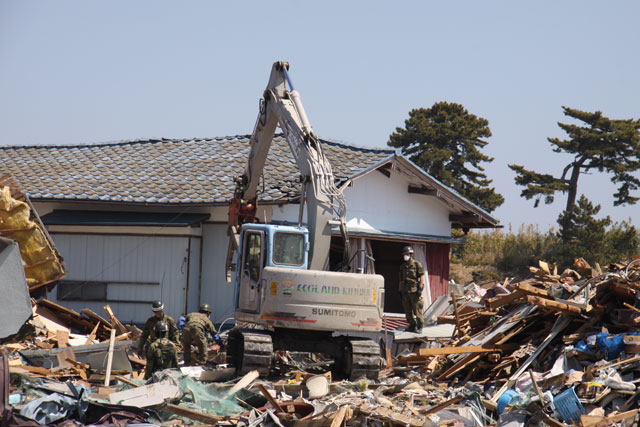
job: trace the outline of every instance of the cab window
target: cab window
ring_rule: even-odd
[[[277,264],[296,266],[301,266],[304,262],[304,235],[295,233],[277,232],[274,237],[274,251],[273,262]]]
[[[251,279],[257,281],[259,277],[261,254],[262,249],[261,234],[257,233],[251,233],[247,235],[246,240],[245,263],[244,261],[243,271],[248,273]]]

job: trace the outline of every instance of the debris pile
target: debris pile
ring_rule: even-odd
[[[419,349],[416,353],[400,357],[399,363],[430,376],[433,381],[453,388],[471,385],[482,387],[483,405],[501,423],[512,422],[514,426],[541,422],[552,426],[576,423],[586,426],[609,426],[618,422],[633,426],[637,417],[640,394],[635,387],[640,381],[640,339],[638,332],[640,314],[640,258],[627,264],[612,264],[604,273],[597,264],[594,269],[582,259],[577,259],[573,268],[558,274],[557,267],[540,261],[538,268],[531,268],[532,278],[516,283],[489,283],[471,286],[464,296],[451,295],[452,313],[438,317],[438,322],[454,324],[454,331],[450,341],[442,345]]]
[[[378,338],[385,343],[379,378],[348,381],[333,377],[331,360],[319,354],[277,352],[275,368],[263,379],[256,370],[238,378],[233,367],[224,364],[224,357],[213,352],[206,366],[188,366],[156,372],[144,382],[145,360],[134,352],[140,331],[133,325],[123,325],[108,305],[104,317],[86,309],[78,313],[47,300],[33,301],[33,315],[19,336],[4,341],[0,363],[2,417],[10,425],[123,425],[142,422],[153,425],[304,426],[471,426],[580,425],[584,427],[637,425],[640,394],[636,384],[640,383],[640,259],[628,263],[612,264],[603,271],[577,259],[574,268],[559,274],[555,266],[543,262],[531,270],[532,278],[517,282],[471,284],[437,300],[425,313],[427,325],[420,334],[387,329]]]
[[[30,292],[36,291],[49,284],[53,284],[65,275],[65,271],[62,260],[38,215],[26,195],[21,192],[17,183],[10,173],[0,177],[0,236],[13,240],[18,243],[27,283]]]

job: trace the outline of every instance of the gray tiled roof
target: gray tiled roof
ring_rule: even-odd
[[[119,202],[153,204],[202,204],[227,203],[234,189],[233,177],[242,173],[248,155],[249,135],[222,138],[170,139],[152,139],[90,145],[40,146],[0,146],[0,175],[12,173],[33,201],[60,200]],[[299,192],[297,181],[299,173],[284,137],[275,136],[265,167],[265,185],[261,200],[267,202],[296,196]],[[322,140],[323,146],[337,179],[342,180],[393,155],[393,150],[356,147]]]

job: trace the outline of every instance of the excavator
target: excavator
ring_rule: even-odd
[[[335,185],[332,169],[319,140],[312,129],[303,107],[299,93],[295,90],[288,72],[288,62],[275,62],[273,66],[250,141],[250,150],[244,173],[236,178],[234,195],[229,204],[229,248],[226,265],[227,282],[231,280],[231,272],[235,270],[235,325],[247,325],[252,327],[236,327],[229,332],[227,346],[227,363],[240,375],[256,369],[262,376],[268,375],[274,351],[284,350],[324,354],[333,359],[333,371],[341,377],[354,379],[364,376],[377,379],[380,363],[380,347],[375,341],[353,333],[380,332],[384,303],[384,279],[381,275],[347,272],[350,259],[346,219],[346,202],[343,194]],[[260,179],[277,126],[282,130],[300,172],[301,197],[297,225],[267,224],[257,222],[256,217]],[[342,261],[331,272],[329,257],[333,226],[338,228],[344,241]],[[305,206],[307,222],[303,223]]]

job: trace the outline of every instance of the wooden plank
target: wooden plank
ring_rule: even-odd
[[[216,425],[221,421],[225,420],[226,417],[208,414],[191,409],[187,408],[177,405],[167,403],[159,409],[166,412],[183,417],[188,418],[201,423]]]
[[[73,368],[72,366],[72,371],[78,375],[79,376],[84,380],[88,380],[88,378],[86,370],[80,369],[74,366]]]
[[[482,353],[502,351],[511,351],[520,347],[516,344],[505,344],[501,345],[473,346],[462,346],[448,347],[432,348],[418,349],[418,356],[427,356],[446,355],[455,354],[478,353]]]
[[[39,367],[34,366],[22,365],[20,368],[28,371],[34,373],[46,376],[50,376],[52,375],[52,371],[50,369]]]
[[[113,354],[115,341],[115,336],[116,330],[112,328],[111,332],[111,336],[109,345],[109,349],[105,376],[104,387],[108,387],[110,383],[111,371],[113,358]]]
[[[38,301],[38,305],[44,306],[57,313],[69,316],[69,317],[79,319],[81,315],[73,310],[72,310],[57,304],[46,299],[41,299],[43,300]]]
[[[460,324],[460,319],[459,315],[457,302],[456,295],[454,291],[451,291],[450,296],[451,294],[451,302],[453,306],[454,311],[455,323],[455,327],[452,334],[451,339],[452,341],[454,337],[455,337],[459,330],[461,325]]]
[[[139,365],[146,366],[147,363],[146,360],[139,358],[133,355],[129,354],[128,357],[128,358],[130,361]]]
[[[474,310],[474,311],[462,314],[459,315],[458,320],[463,323],[467,321],[474,320],[481,317],[489,317],[497,315],[499,313],[492,311]],[[449,315],[437,316],[437,324],[456,324],[456,320],[454,316]]]
[[[640,389],[637,389],[632,396],[627,399],[623,405],[618,408],[619,413],[620,412],[625,412],[629,410],[635,403],[637,400],[637,398],[640,394]]]
[[[545,400],[544,396],[539,387],[535,379],[534,373],[530,368],[528,371],[529,374],[535,391],[540,400],[541,405],[544,405],[545,401]]]
[[[64,360],[77,368],[85,370],[89,370],[90,369],[90,365],[88,364],[82,363],[70,358],[67,358]]]
[[[614,367],[621,365],[632,363],[637,361],[640,360],[640,356],[633,356],[626,359],[624,359],[614,363],[608,364],[607,365],[602,367],[601,369],[609,368]]]
[[[133,325],[127,324],[129,325],[125,325],[128,331],[132,333],[133,340],[137,340],[141,335],[142,334],[142,330],[141,330],[134,325]]]
[[[348,420],[348,417],[345,421],[345,419],[350,408],[347,406],[342,406],[334,418],[330,426],[331,427],[339,427],[343,425],[343,422]]]
[[[57,353],[56,356],[58,363],[58,368],[65,369],[75,365],[67,361],[67,359],[75,360],[75,355],[73,349],[70,347],[68,347],[63,350]]]
[[[85,315],[92,320],[96,321],[106,327],[111,328],[111,326],[110,322],[91,310],[87,308],[80,310],[81,313]]]
[[[607,427],[612,425],[615,423],[628,419],[637,415],[639,410],[640,409],[636,409],[630,411],[608,416],[602,419],[598,422],[594,424],[593,423],[587,424],[582,424],[586,427]]]
[[[424,425],[424,418],[419,418],[411,417],[401,413],[396,412],[391,409],[381,406],[374,407],[368,404],[362,404],[356,408],[359,413],[382,419],[388,422],[392,425],[407,425],[413,427],[420,427]]]
[[[256,369],[246,374],[225,394],[225,398],[228,398],[242,388],[248,387],[253,381],[259,377],[259,373]]]
[[[120,341],[127,340],[130,338],[131,332],[127,332],[127,333],[116,336],[115,339],[116,342]]]
[[[526,297],[526,293],[521,291],[517,290],[509,294],[503,295],[493,298],[486,300],[489,308],[493,310],[514,302],[518,300],[522,299]]]
[[[58,343],[58,347],[60,348],[65,347],[69,347],[69,332],[64,330],[57,330],[56,333],[56,339]]]
[[[446,401],[437,405],[435,405],[429,408],[425,411],[422,411],[422,416],[426,416],[439,411],[449,406],[457,403],[461,401],[463,397],[462,395],[459,395],[454,398]]]
[[[269,402],[274,409],[275,414],[276,413],[284,413],[284,411],[280,405],[278,403],[268,391],[262,384],[258,384],[257,386],[260,391],[263,395]]]
[[[527,294],[528,295],[539,296],[544,298],[548,298],[549,296],[548,292],[546,290],[538,288],[529,284],[525,283],[521,283],[517,285],[517,286],[519,290]]]
[[[461,359],[443,373],[438,376],[437,381],[443,381],[449,378],[470,364],[478,360],[481,356],[481,354],[477,354],[471,353]],[[504,334],[497,334],[484,343],[485,346],[504,343]]]
[[[100,325],[100,323],[97,323],[92,331],[88,337],[86,343],[85,341],[85,345],[90,345],[95,343],[95,342],[97,331]]]
[[[449,378],[456,373],[465,368],[465,367],[479,359],[482,355],[474,354],[472,353],[457,362],[443,373],[439,377],[438,375],[437,381],[443,381]]]
[[[33,308],[33,313],[35,318],[42,322],[49,331],[65,330],[69,333],[69,328],[64,324],[64,320],[54,312],[43,306],[35,305]]]
[[[114,375],[114,378],[126,384],[134,387],[138,387],[140,385],[133,381],[132,381],[121,375]]]
[[[110,306],[106,304],[103,308],[107,316],[111,323],[111,326],[116,329],[119,335],[124,334],[126,334],[128,331],[124,325],[119,321],[113,312]]]
[[[565,313],[572,314],[580,314],[580,308],[569,304],[559,302],[544,298],[538,297],[531,295],[527,295],[527,302],[534,304],[538,306]]]

